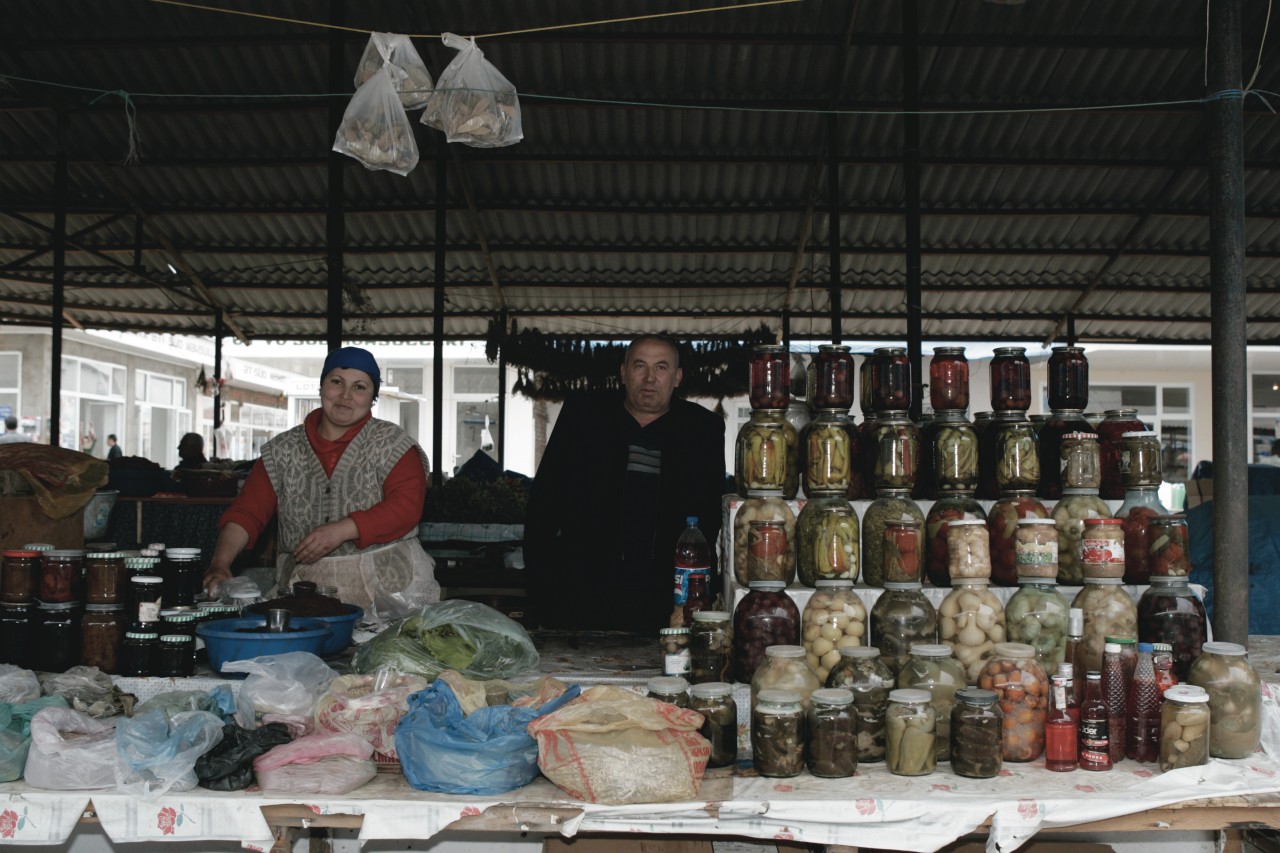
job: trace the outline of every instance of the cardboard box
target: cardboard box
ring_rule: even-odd
[[[2,496],[0,500],[0,548],[7,549],[19,548],[24,544],[36,542],[49,543],[60,549],[73,549],[84,548],[84,512],[77,511],[62,519],[50,519],[39,506],[34,496]]]
[[[1193,479],[1186,482],[1186,509],[1188,510],[1213,499],[1213,479]]]

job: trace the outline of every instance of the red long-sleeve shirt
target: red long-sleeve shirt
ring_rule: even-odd
[[[353,512],[349,516],[356,524],[359,534],[354,544],[360,548],[395,541],[416,527],[421,517],[427,486],[425,474],[416,448],[410,448],[391,470],[383,485],[384,499],[367,509]],[[257,460],[239,496],[220,518],[219,529],[232,521],[239,525],[249,534],[248,547],[252,547],[277,510],[278,498],[262,461]],[[338,440],[327,440],[319,434],[318,427],[321,412],[317,409],[307,416],[304,423],[308,440],[327,476],[331,476],[349,443],[370,419],[369,415],[345,432]]]

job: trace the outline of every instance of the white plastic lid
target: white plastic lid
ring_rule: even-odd
[[[685,692],[689,686],[687,680],[679,676],[658,676],[648,680],[646,687],[651,691],[664,694],[672,694]]]
[[[931,702],[931,692],[927,690],[906,688],[891,690],[888,697],[890,701],[905,704],[921,704]]]
[[[925,657],[949,657],[952,651],[950,646],[943,644],[934,644],[912,643],[909,648],[910,654]]]
[[[1019,584],[1046,585],[1057,585],[1057,578],[1052,578],[1031,576],[1018,575],[1017,580]]]
[[[201,549],[197,548],[190,548],[185,547],[181,548],[169,548],[165,550],[166,556],[173,558],[198,558],[201,553]]]
[[[772,705],[798,705],[801,701],[801,694],[794,690],[775,688],[767,688],[759,691],[757,695],[758,706],[767,704]]]
[[[1036,525],[1053,525],[1057,522],[1052,518],[1044,518],[1037,516],[1031,516],[1027,517],[1021,518],[1017,521],[1017,525],[1025,525],[1029,526]]]
[[[1187,703],[1209,703],[1209,694],[1202,688],[1194,685],[1184,684],[1177,684],[1165,690],[1164,699]]]
[[[795,645],[780,645],[767,646],[765,650],[766,657],[790,659],[795,658],[804,658],[806,653],[803,647]]]
[[[844,688],[822,688],[813,691],[810,696],[812,702],[832,705],[848,705],[852,703],[854,698],[852,691]]]
[[[725,611],[719,611],[710,610],[706,611],[696,611],[692,614],[695,622],[711,622],[726,621],[730,618],[730,614]]]
[[[815,581],[816,588],[848,587],[852,587],[854,583],[852,579],[819,579]]]
[[[1121,438],[1158,438],[1159,434],[1154,431],[1149,431],[1144,430],[1140,431],[1129,431],[1121,434]]]
[[[1209,653],[1218,655],[1235,656],[1247,655],[1247,651],[1246,647],[1240,644],[1218,641],[1205,642],[1202,646],[1202,653]]]
[[[163,584],[163,578],[156,576],[137,575],[129,580],[133,583],[148,585]]]
[[[751,581],[748,586],[752,590],[779,591],[785,589],[786,585],[783,581]]]
[[[839,648],[839,653],[842,657],[861,658],[871,658],[879,656],[880,652],[879,648],[875,646],[847,646]]]
[[[960,519],[949,520],[946,522],[949,527],[966,526],[986,526],[987,522],[981,519],[971,518],[962,518]]]
[[[1034,656],[1035,652],[1034,647],[1029,644],[1012,642],[1002,642],[994,645],[992,652],[992,656],[997,657],[1011,657],[1022,658]]]
[[[1124,578],[1094,577],[1083,577],[1083,583],[1087,585],[1118,585],[1123,584]]]
[[[692,696],[698,698],[718,698],[730,695],[732,691],[732,685],[724,682],[705,682],[693,685],[690,690]]]
[[[1119,654],[1121,651],[1121,646],[1119,643],[1111,642],[1104,643],[1104,653],[1112,653]]]
[[[884,582],[884,589],[901,590],[917,590],[922,589],[923,583],[918,581],[916,582]]]

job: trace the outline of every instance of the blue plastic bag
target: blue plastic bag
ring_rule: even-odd
[[[481,707],[468,716],[464,714],[453,692],[444,681],[438,681],[408,698],[409,712],[399,721],[395,736],[397,753],[406,779],[415,789],[448,793],[486,795],[506,792],[526,785],[538,775],[536,742],[526,731],[528,724],[538,717],[553,711],[579,694],[580,688],[575,685],[540,708],[518,707],[507,705]]]
[[[67,708],[67,704],[63,697],[54,695],[19,704],[0,703],[0,782],[15,781],[22,778],[31,743],[30,722],[36,712],[45,707]]]

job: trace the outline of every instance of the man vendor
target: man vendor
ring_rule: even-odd
[[[701,406],[671,397],[682,380],[679,351],[673,340],[647,334],[629,344],[620,373],[624,394],[566,400],[542,458],[528,504],[524,549],[530,596],[536,618],[544,627],[614,630],[654,631],[667,625],[673,605],[674,548],[689,516],[696,516],[709,544],[715,577],[715,545],[721,524],[720,500],[724,482],[724,420]]]
[[[427,488],[429,465],[425,452],[397,425],[372,417],[371,410],[379,392],[380,372],[374,357],[364,348],[344,347],[328,353],[320,379],[320,406],[298,426],[267,441],[238,498],[219,520],[219,536],[204,582],[212,595],[217,584],[230,578],[233,559],[260,536],[273,514],[278,514],[280,554],[277,563],[282,583],[303,580],[337,588],[342,601],[360,606],[373,618],[401,616],[411,608],[440,599],[432,563],[416,539]]]

